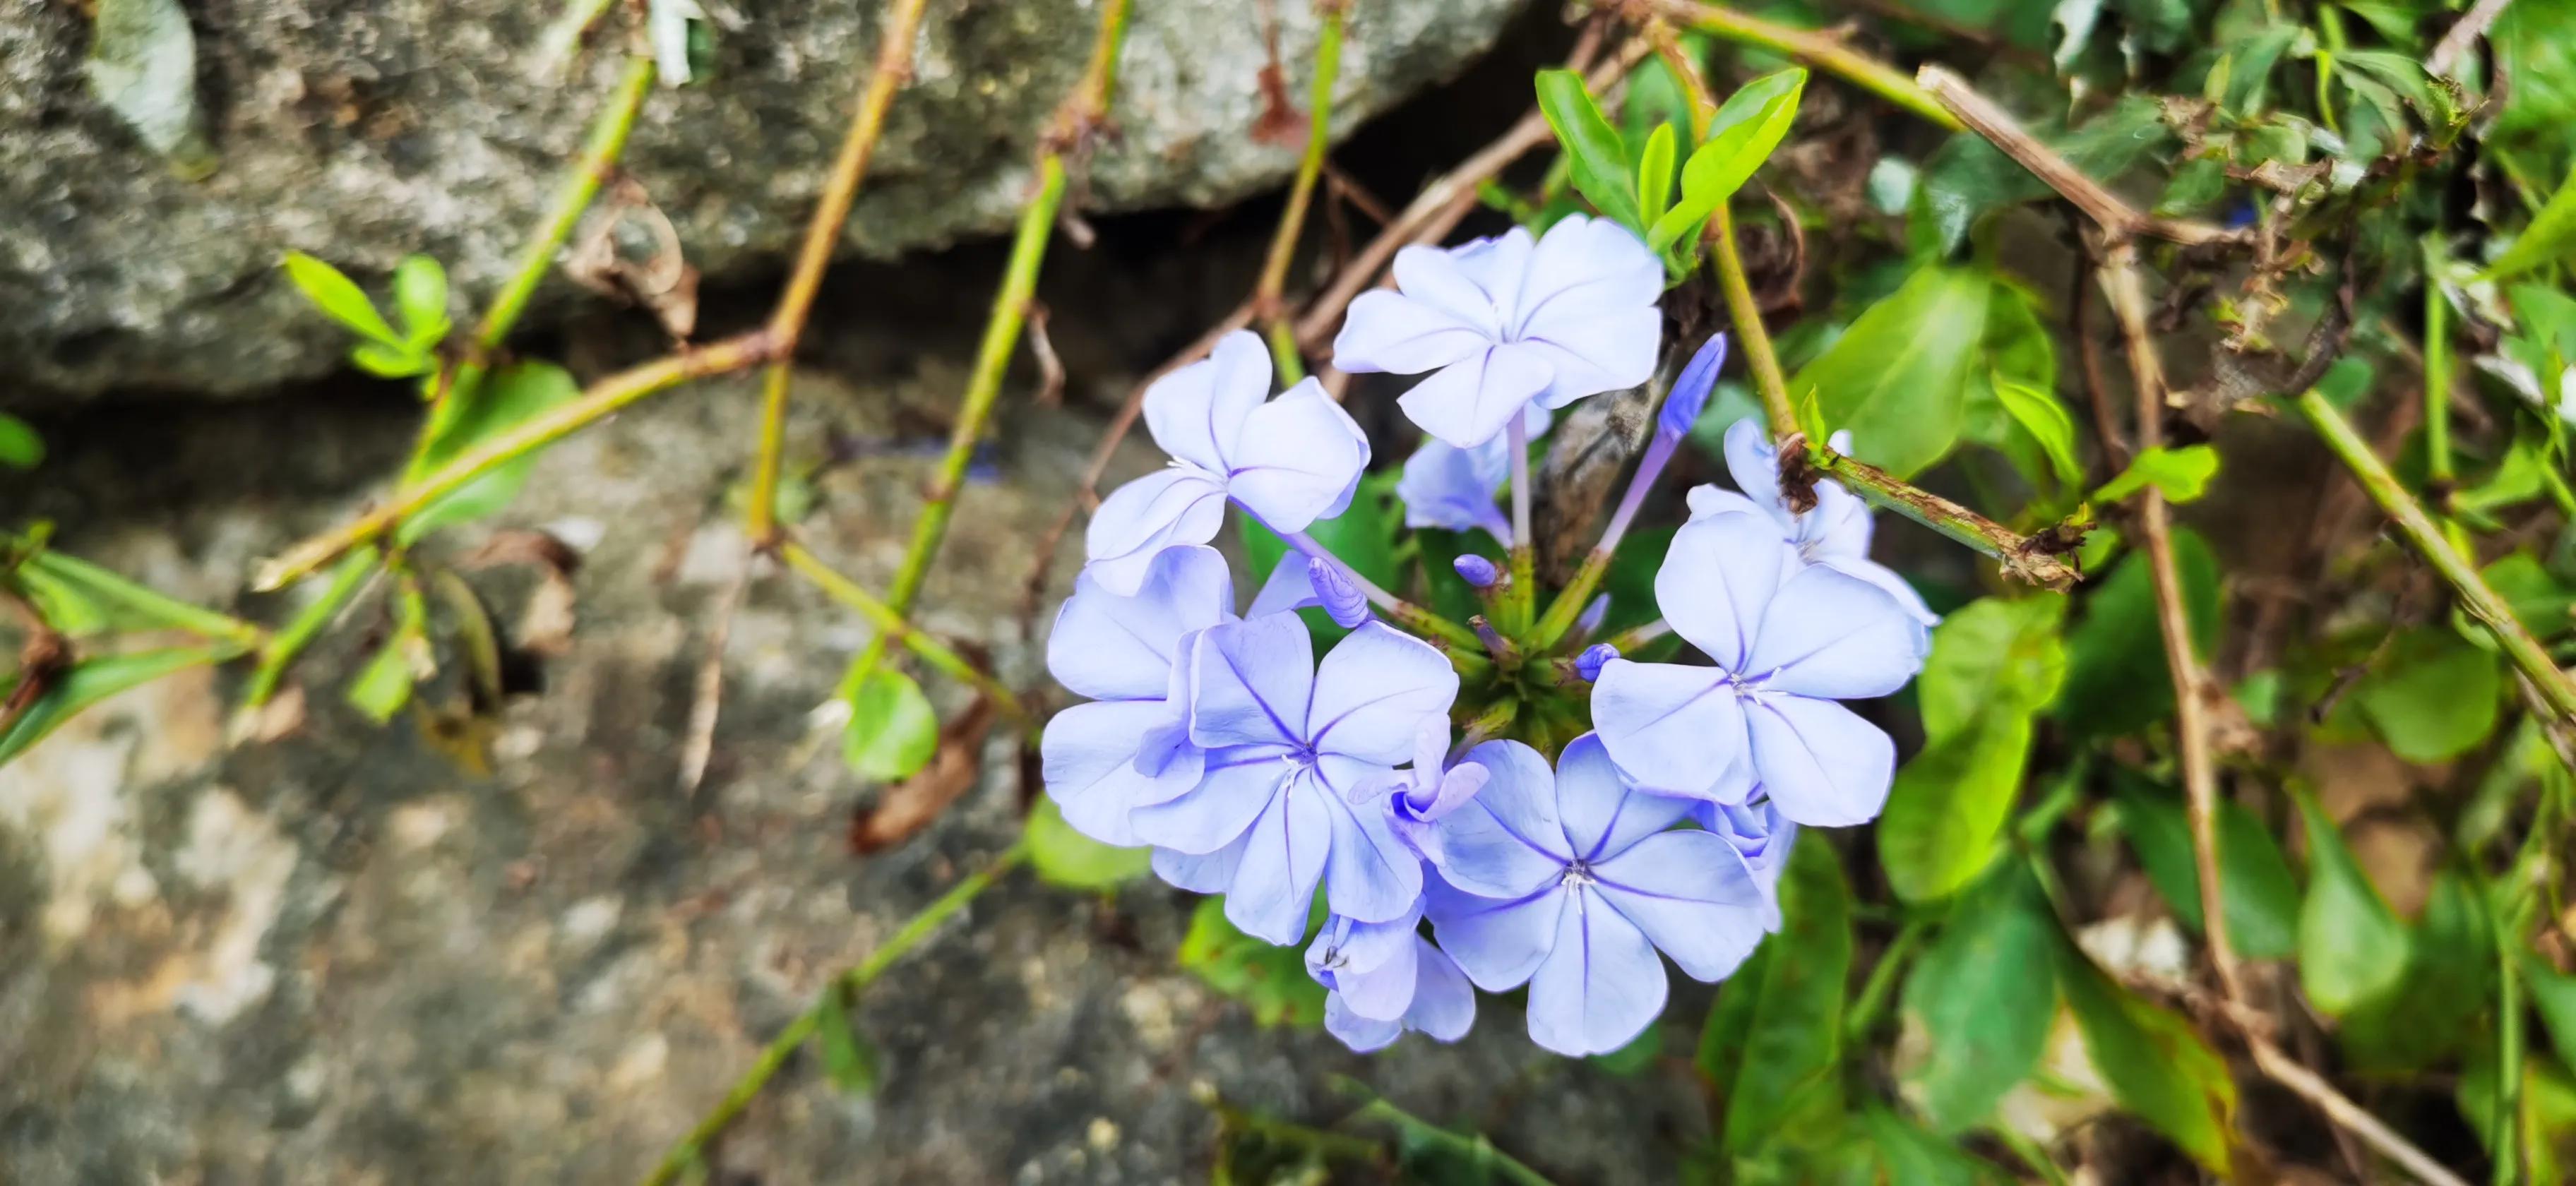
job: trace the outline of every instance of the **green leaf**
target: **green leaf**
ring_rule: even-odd
[[[2043,1049],[2055,1015],[2056,989],[2053,965],[2056,924],[2025,866],[2012,862],[1960,898],[1905,983],[1900,1008],[1929,1041],[1922,1061],[1906,1078],[1928,1121],[1940,1132],[1956,1132],[1985,1120],[2004,1093],[2029,1075]]]
[[[2562,1165],[2562,1158],[2576,1156],[2576,1077],[2556,1061],[2533,1053],[2524,1059],[2515,1122],[2520,1161],[2527,1174],[2508,1180],[2538,1183],[2567,1183],[2576,1165]],[[2498,1055],[2491,1043],[2462,1069],[2456,1094],[2458,1109],[2484,1147],[2490,1147],[2499,1130],[2495,1114]]]
[[[1944,457],[1958,437],[1964,417],[1965,382],[1984,336],[1987,306],[1993,286],[1983,272],[1935,266],[1919,269],[1894,293],[1868,308],[1826,352],[1798,372],[1791,384],[1792,393],[1812,393],[1826,429],[1852,431],[1855,456],[1907,479]]]
[[[1658,251],[1696,231],[1719,206],[1730,199],[1774,151],[1794,122],[1807,74],[1803,68],[1792,68],[1757,77],[1733,94],[1712,117],[1706,139],[1695,149],[1682,170],[1682,200],[1650,225],[1648,245]]]
[[[1574,70],[1541,70],[1535,79],[1539,106],[1569,160],[1574,186],[1606,217],[1641,234],[1644,230],[1625,147],[1617,130],[1610,125],[1586,89],[1582,75]]]
[[[2520,953],[2521,970],[2532,1001],[2561,1060],[2576,1059],[2576,975],[2558,972],[2535,953],[2527,950]]]
[[[425,597],[417,579],[408,570],[396,569],[399,579],[390,598],[394,616],[393,629],[352,682],[345,693],[347,701],[380,726],[389,722],[410,700],[416,682],[434,670],[429,661],[428,616]]]
[[[2458,868],[2444,868],[2433,881],[2422,915],[2411,929],[2406,964],[2398,987],[2345,1015],[2335,1029],[2349,1066],[2360,1075],[2391,1075],[2423,1071],[2474,1046],[2484,1028],[2481,1019],[2494,1007],[2497,961],[2490,919],[2476,881]]]
[[[909,777],[923,767],[936,752],[939,724],[935,711],[915,679],[887,664],[881,663],[869,671],[864,681],[848,697],[850,716],[845,729],[844,760],[861,778],[888,783]]]
[[[1842,1020],[1853,951],[1850,892],[1836,854],[1821,835],[1808,833],[1794,845],[1780,887],[1783,927],[1762,944],[1769,952],[1758,984],[1735,979],[1733,993],[1751,988],[1758,999],[1744,1029],[1741,1060],[1725,1086],[1724,1141],[1728,1151],[1744,1155],[1777,1140],[1800,1146],[1832,1132],[1843,1114],[1840,1073]]]
[[[443,338],[450,325],[448,306],[448,281],[442,266],[435,258],[420,254],[406,255],[398,264],[393,275],[393,290],[397,308],[403,320],[408,344],[425,350]]]
[[[874,1047],[856,1033],[851,1023],[850,1012],[856,1005],[844,980],[836,983],[817,1013],[816,1041],[827,1078],[835,1088],[850,1096],[863,1098],[873,1096],[880,1080],[879,1061]]]
[[[16,720],[0,731],[0,766],[6,765],[72,717],[121,692],[187,668],[218,661],[221,653],[208,648],[180,647],[83,658],[57,676]],[[0,699],[5,699],[15,688],[20,673],[13,673],[13,678],[0,682]]]
[[[2482,281],[2503,280],[2556,261],[2576,245],[2576,166],[2571,166],[2567,177],[2520,234],[2476,279]]]
[[[93,35],[84,67],[90,93],[125,122],[151,150],[166,158],[173,172],[185,180],[200,180],[212,173],[218,162],[203,133],[203,119],[196,97],[197,68],[194,37],[186,12],[176,0],[99,0],[95,7]]]
[[[356,283],[332,265],[300,251],[289,251],[282,262],[291,282],[320,311],[353,332],[393,350],[409,352],[406,340],[395,332]]]
[[[2115,503],[2145,489],[2151,484],[2163,492],[2169,503],[2188,503],[2201,497],[2219,466],[2217,450],[2207,444],[2168,448],[2158,447],[2140,451],[2127,468],[2093,493],[2089,500],[2097,504]]]
[[[2410,761],[2428,763],[2446,761],[2478,747],[2493,731],[2499,717],[2499,701],[2506,684],[2497,655],[2467,643],[2446,626],[2428,626],[2407,631],[2394,642],[2386,661],[2369,673],[2354,690],[2353,703],[2392,752]]]
[[[2029,714],[2045,708],[2055,696],[2064,678],[2065,655],[2060,636],[2068,599],[2057,596],[2032,596],[2016,598],[1984,597],[1952,613],[1933,632],[1933,648],[1916,683],[1925,732],[1934,739],[1951,736],[1971,726],[1979,715],[1999,711]]]
[[[2090,1061],[2121,1104],[2223,1179],[2229,1175],[2229,1129],[2237,1095],[2225,1062],[2203,1040],[2184,1017],[2142,999],[2113,981],[2062,934],[2056,943],[2060,987],[2080,1029]]]
[[[526,362],[496,372],[427,451],[426,463],[433,470],[539,415],[578,396],[580,388],[567,371],[550,363]],[[404,520],[397,532],[397,542],[409,544],[437,529],[494,514],[508,505],[532,472],[536,459],[532,452],[504,462],[436,500]]]
[[[2150,567],[2143,550],[2120,561],[2088,600],[2083,618],[2068,634],[2068,666],[2065,682],[2052,710],[2076,741],[2131,733],[2158,722],[2173,710],[2173,696],[2156,615]],[[2205,658],[2216,651],[2220,621],[2218,565],[2207,544],[2195,533],[2177,528],[2171,537],[2196,651]]]
[[[1994,392],[2007,414],[2038,443],[2059,481],[2071,484],[2082,480],[2085,471],[2075,452],[2075,428],[2072,416],[2052,392],[1998,379],[1994,384]]]
[[[1308,974],[1303,964],[1302,945],[1276,946],[1242,933],[1226,919],[1221,895],[1201,898],[1177,955],[1179,964],[1213,989],[1248,1006],[1255,1021],[1264,1027],[1284,1024],[1308,1030],[1321,1024],[1327,991]]]
[[[1911,1186],[1975,1186],[1979,1183],[2011,1181],[1994,1167],[1883,1106],[1873,1103],[1864,1107],[1858,1131],[1865,1136],[1869,1163],[1856,1181],[1871,1183],[1902,1183]]]
[[[2297,876],[2264,822],[2233,799],[2221,799],[2218,812],[2218,840],[2223,902],[2229,935],[2236,952],[2250,960],[2288,959],[2296,950],[2301,892]],[[2133,777],[2120,780],[2115,789],[2119,823],[2153,886],[2185,928],[2196,934],[2204,928],[2196,865],[2185,807],[2176,793]]]
[[[1065,822],[1054,799],[1040,796],[1025,825],[1032,867],[1043,880],[1068,889],[1105,891],[1145,875],[1151,867],[1151,848],[1124,848],[1108,845],[1080,833]]]
[[[2340,1016],[2395,988],[2406,967],[2410,942],[2405,928],[2354,859],[2339,830],[2309,795],[2293,790],[2306,825],[2310,880],[2299,918],[2299,967],[2302,985],[2311,1003],[2329,1015]]]
[[[34,468],[42,462],[45,452],[41,437],[25,421],[0,411],[0,465],[23,470]]]
[[[2032,738],[2034,716],[2055,696],[2064,673],[2064,650],[2058,631],[2066,603],[2062,597],[2031,597],[2017,600],[1983,599],[1953,614],[1935,630],[1933,648],[1918,686],[1928,746],[1898,772],[1878,831],[1880,856],[1892,889],[1908,901],[1937,900],[1964,886],[1989,864],[2020,786]]]
[[[2489,43],[2494,50],[2493,76],[2512,80],[2494,126],[2485,134],[2488,145],[2525,143],[2553,154],[2544,159],[2557,160],[2566,149],[2568,127],[2576,121],[2576,39],[2565,35],[2576,18],[2576,4],[2566,0],[2521,0],[2507,5],[2490,30]]]
[[[396,348],[373,342],[363,342],[352,349],[350,360],[361,369],[377,377],[394,379],[409,378],[430,373],[436,366],[436,360],[432,355],[406,347]]]
[[[46,547],[20,559],[15,575],[20,588],[39,606],[48,622],[60,632],[77,638],[126,629],[176,629],[245,646],[252,642],[247,626],[231,617],[170,597],[105,568]]]
[[[1675,134],[1670,123],[1657,126],[1649,136],[1638,167],[1636,187],[1640,208],[1640,220],[1651,227],[1663,214],[1670,200],[1675,156]]]

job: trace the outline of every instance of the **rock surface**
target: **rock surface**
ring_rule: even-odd
[[[427,251],[447,262],[461,294],[486,295],[502,276],[618,69],[614,53],[594,48],[563,81],[543,77],[536,45],[561,5],[510,0],[216,0],[195,6],[200,105],[221,167],[206,181],[182,181],[84,88],[82,64],[90,33],[79,4],[0,0],[0,356],[15,364],[2,404],[22,407],[120,387],[237,395],[327,371],[345,348],[341,333],[307,312],[274,267],[285,249],[304,249],[377,281],[404,252]],[[626,167],[674,223],[692,261],[714,277],[754,272],[783,256],[806,217],[876,43],[881,5],[703,3],[714,25],[714,68],[702,82],[653,96],[631,143]],[[846,238],[849,248],[878,256],[1005,228],[1025,192],[1033,143],[1090,53],[1098,0],[936,0],[925,27],[912,86],[899,98]],[[1317,21],[1305,0],[1157,0],[1137,5],[1111,114],[1117,131],[1091,161],[1089,209],[1223,204],[1280,181],[1294,165],[1295,144],[1251,136],[1271,108],[1259,79],[1270,59],[1265,23],[1272,13],[1289,93],[1302,103]],[[1481,54],[1523,0],[1357,0],[1334,110],[1343,131]]]
[[[366,616],[305,663],[313,719],[301,736],[226,753],[218,735],[239,671],[151,684],[77,721],[0,774],[0,1173],[14,1186],[161,1181],[618,1183],[635,1181],[827,981],[1009,841],[1022,788],[999,745],[982,784],[910,844],[859,860],[842,839],[859,788],[807,724],[865,631],[853,618],[787,577],[753,579],[721,637],[723,692],[709,773],[693,796],[675,784],[698,677],[747,551],[722,506],[753,432],[754,390],[737,382],[660,395],[550,452],[506,523],[548,526],[585,547],[573,646],[501,714],[488,776],[459,769],[407,722],[372,729],[338,701]],[[1150,881],[1099,900],[1020,876],[1005,881],[874,986],[857,1019],[882,1056],[884,1089],[868,1100],[839,1095],[800,1057],[714,1154],[717,1183],[1161,1183],[1205,1182],[1216,1123],[1190,1092],[1205,1083],[1236,1104],[1323,1125],[1351,1110],[1333,1078],[1352,1075],[1427,1119],[1473,1128],[1563,1183],[1669,1183],[1688,1139],[1705,1131],[1698,1091],[1677,1061],[1629,1079],[1541,1053],[1522,1034],[1517,1001],[1486,997],[1477,1032],[1453,1048],[1411,1038],[1385,1056],[1354,1057],[1323,1033],[1263,1029],[1173,964],[1193,899]],[[403,452],[413,412],[339,395],[175,408],[143,421],[109,408],[54,419],[45,482],[0,479],[0,502],[58,520],[64,544],[178,594],[232,606],[251,560],[356,508]],[[839,436],[861,460],[827,472],[808,537],[858,579],[880,588],[894,570],[929,461],[919,415],[954,398],[974,323],[961,318],[867,380],[803,380],[792,427],[798,458]],[[927,628],[982,645],[1020,686],[1043,686],[1041,645],[1016,624],[1034,538],[1056,517],[1099,429],[1094,417],[1014,408],[985,478],[969,486],[921,615]],[[471,575],[508,621],[525,590],[497,570]],[[1073,408],[1125,391],[1076,377]],[[434,543],[448,557],[477,545],[488,525]],[[1675,1018],[1707,995],[1677,978]],[[1050,581],[1059,598],[1077,557],[1066,554]],[[1132,445],[1121,477],[1156,461]]]

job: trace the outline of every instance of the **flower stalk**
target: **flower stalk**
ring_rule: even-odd
[[[774,543],[776,490],[780,480],[786,404],[793,354],[871,161],[894,96],[910,78],[912,55],[928,0],[891,0],[874,66],[817,203],[790,274],[767,326],[781,346],[763,379],[763,414],[746,525],[756,545]]]
[[[889,588],[886,602],[896,614],[908,613],[940,549],[965,473],[984,434],[1024,328],[1069,179],[1064,156],[1084,143],[1106,114],[1130,12],[1130,0],[1111,0],[1104,11],[1089,70],[1062,106],[1037,161],[1037,185],[1017,225],[1012,248],[944,456],[928,487],[907,550]],[[884,657],[885,639],[872,639],[851,663],[843,686],[857,687]]]
[[[563,178],[541,224],[521,252],[516,269],[489,305],[461,359],[432,387],[427,418],[402,471],[401,484],[407,486],[423,477],[431,448],[476,396],[494,358],[607,178],[613,174],[657,73],[650,55],[630,56],[615,90],[593,124],[581,152]]]

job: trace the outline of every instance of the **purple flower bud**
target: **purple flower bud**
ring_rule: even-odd
[[[1503,570],[1492,561],[1482,556],[1473,554],[1463,554],[1453,559],[1453,567],[1459,576],[1471,586],[1480,590],[1492,587],[1503,578]]]
[[[1666,398],[1658,417],[1658,435],[1677,439],[1686,435],[1697,421],[1707,404],[1728,350],[1727,336],[1721,332],[1711,336],[1686,365]]]
[[[1346,628],[1354,628],[1369,618],[1369,610],[1365,597],[1338,565],[1317,556],[1308,560],[1308,577],[1322,607],[1336,624]]]
[[[1609,660],[1620,657],[1620,652],[1609,643],[1593,644],[1578,654],[1574,662],[1577,673],[1586,681],[1597,681],[1602,668]]]

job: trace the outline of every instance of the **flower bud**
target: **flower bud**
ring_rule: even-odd
[[[1336,564],[1319,557],[1308,559],[1309,579],[1325,612],[1337,625],[1354,629],[1369,618],[1369,610],[1365,596]]]
[[[1473,554],[1463,554],[1453,559],[1453,567],[1459,576],[1471,586],[1480,590],[1490,588],[1502,580],[1504,575],[1502,569],[1492,561],[1482,556]]]
[[[1711,336],[1686,365],[1666,398],[1658,417],[1658,435],[1678,439],[1688,433],[1706,406],[1727,353],[1727,336],[1721,332]]]
[[[1620,652],[1609,643],[1593,644],[1577,655],[1574,663],[1577,674],[1587,681],[1597,681],[1604,665],[1611,659],[1620,657]]]

